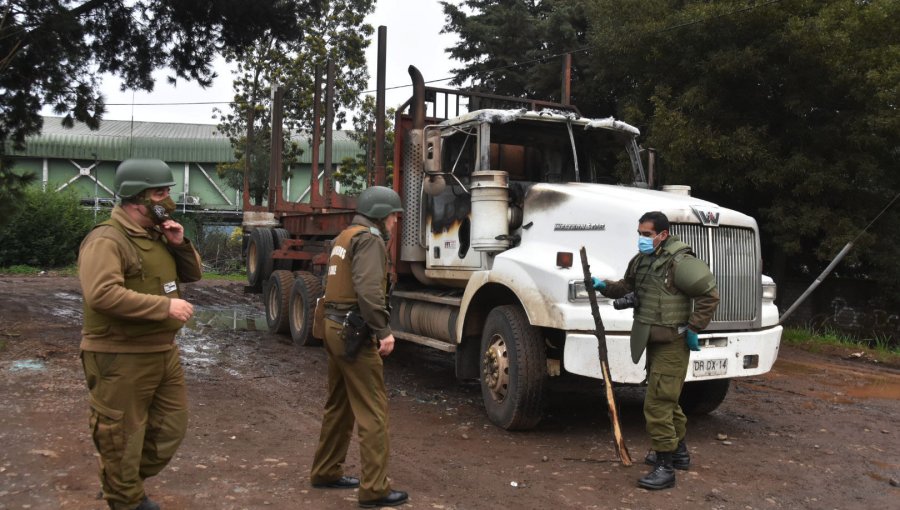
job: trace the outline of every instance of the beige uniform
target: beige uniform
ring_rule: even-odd
[[[376,339],[390,336],[389,313],[386,306],[388,258],[385,243],[378,226],[364,216],[356,215],[352,225],[337,238],[329,260],[325,294],[326,315],[324,344],[328,355],[328,393],[319,441],[311,471],[312,484],[323,484],[335,481],[344,475],[343,468],[354,425],[358,427],[362,467],[358,500],[365,501],[379,499],[388,495],[391,490],[387,477],[389,450],[387,399],[383,375],[382,359],[378,353]],[[344,357],[340,317],[351,309],[357,309],[373,332],[372,342],[363,346],[353,361]]]
[[[168,318],[169,300],[180,296],[179,283],[201,279],[200,256],[186,238],[180,246],[169,246],[160,232],[137,225],[120,207],[115,207],[109,220],[93,229],[82,243],[78,260],[79,276],[83,292],[85,321],[82,333],[81,356],[90,398],[90,431],[100,457],[100,476],[104,497],[112,509],[133,509],[144,498],[143,480],[160,472],[173,456],[185,434],[187,423],[187,403],[184,376],[174,338],[183,323]]]

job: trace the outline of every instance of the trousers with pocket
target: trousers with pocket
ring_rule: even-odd
[[[145,495],[143,481],[159,473],[171,460],[184,437],[187,426],[187,398],[185,381],[177,346],[167,351],[152,353],[113,353],[82,351],[81,357],[90,397],[90,428],[93,440],[100,457],[100,478],[104,497],[113,510],[134,509]]]
[[[685,437],[687,420],[679,404],[679,400],[689,364],[690,352],[682,335],[678,335],[673,341],[661,343],[652,342],[647,345],[648,385],[644,403],[644,412],[646,423],[646,429],[651,440],[653,450],[661,452],[670,452],[676,450],[679,441]]]
[[[328,393],[319,441],[311,471],[311,480],[313,484],[333,482],[344,475],[343,468],[354,426],[357,425],[360,444],[361,473],[358,499],[364,501],[382,498],[388,495],[391,490],[387,475],[389,451],[387,400],[383,374],[383,363],[373,341],[362,347],[354,360],[348,360],[344,355],[344,346],[341,336],[341,324],[326,319],[324,343],[328,358]]]

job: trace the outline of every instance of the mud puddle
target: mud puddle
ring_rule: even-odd
[[[811,391],[812,395],[840,400],[859,399],[877,399],[900,400],[900,374],[866,372],[852,367],[843,367],[836,364],[778,360],[775,371],[782,376],[795,377],[809,377],[818,381],[828,387],[828,391]]]
[[[193,318],[179,331],[177,339],[184,365],[192,367],[192,371],[209,374],[214,368],[226,371],[229,375],[240,378],[242,368],[249,363],[250,355],[256,347],[252,342],[242,342],[239,333],[247,332],[266,331],[267,327],[265,319],[256,307],[243,305],[234,307],[215,306],[211,307],[197,307]]]

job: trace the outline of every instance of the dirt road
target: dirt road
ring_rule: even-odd
[[[774,370],[767,375],[737,382],[718,411],[689,422],[688,442],[695,463],[690,473],[678,472],[678,485],[669,491],[649,492],[634,486],[646,466],[624,467],[617,463],[601,388],[592,380],[569,376],[552,380],[548,415],[536,430],[513,434],[492,426],[482,412],[478,385],[457,383],[449,356],[402,342],[384,365],[389,392],[392,450],[390,471],[394,487],[411,493],[410,509],[576,508],[581,509],[810,509],[895,508],[900,498],[900,370],[783,348]],[[240,283],[210,281],[189,285],[186,297],[197,305],[197,318],[179,339],[189,386],[191,420],[187,437],[170,467],[146,485],[149,495],[168,509],[340,509],[357,507],[355,491],[312,490],[307,482],[325,393],[325,352],[319,348],[297,348],[266,331],[257,297],[243,295]],[[86,395],[78,354],[81,299],[77,279],[70,277],[0,277],[0,509],[100,509],[94,450],[88,435]],[[643,429],[640,389],[618,389],[625,437],[632,456],[641,460],[649,443]],[[359,473],[358,447],[354,440],[346,469],[349,474]]]

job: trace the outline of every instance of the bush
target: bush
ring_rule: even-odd
[[[220,227],[209,226],[198,229],[197,248],[201,255],[205,268],[219,274],[230,274],[242,272],[244,263],[242,253],[242,228],[234,228],[229,235],[227,230]]]
[[[0,232],[0,266],[28,265],[40,267],[56,267],[69,265],[75,262],[81,241],[94,225],[94,215],[92,211],[81,206],[79,199],[73,192],[44,191],[31,187],[25,192],[5,227]],[[98,217],[98,221],[106,220],[109,211],[101,211],[102,217]]]

